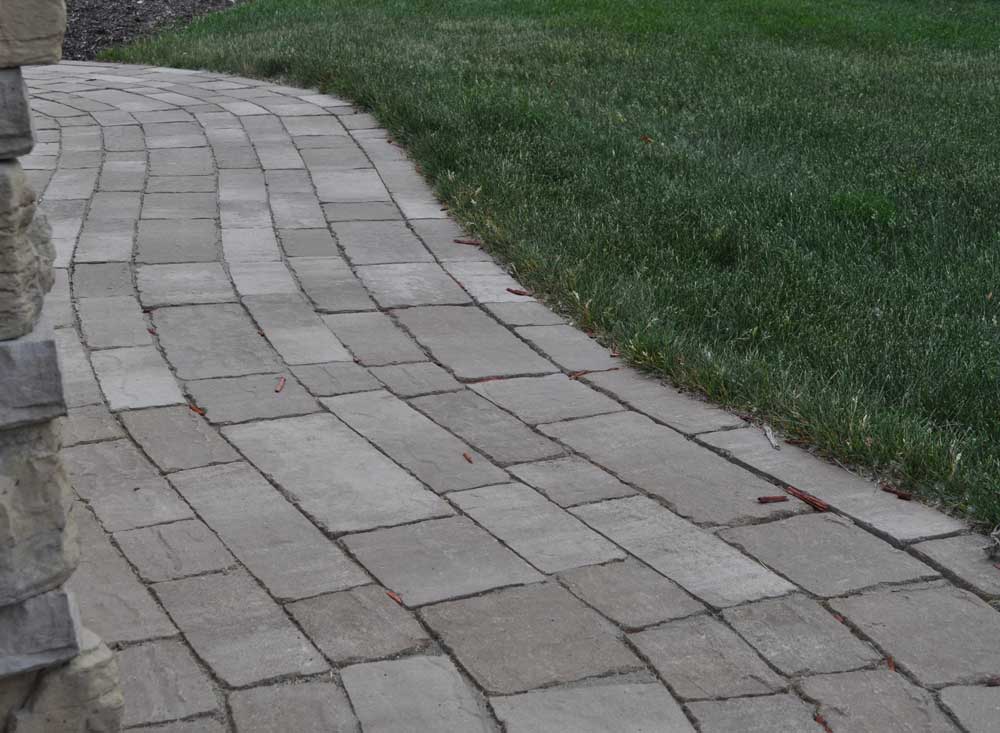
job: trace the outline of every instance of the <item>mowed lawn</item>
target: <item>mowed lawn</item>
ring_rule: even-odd
[[[451,209],[532,287],[613,343],[634,362],[760,419],[846,463],[858,465],[990,524],[1000,518],[1000,2],[920,0],[258,0],[107,55],[107,59],[219,70],[318,87],[367,105],[410,151]]]

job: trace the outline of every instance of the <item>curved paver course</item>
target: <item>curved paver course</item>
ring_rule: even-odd
[[[1000,575],[961,523],[916,503],[902,501],[789,445],[774,451],[760,432],[733,416],[641,376],[530,296],[480,248],[454,241],[464,237],[403,153],[370,117],[335,97],[248,79],[151,67],[72,63],[28,71],[40,143],[24,161],[53,227],[59,279],[44,316],[56,326],[70,414],[64,426],[65,462],[76,490],[83,561],[72,582],[86,624],[119,649],[129,725],[164,731],[490,731],[502,720],[508,731],[822,731],[814,713],[833,730],[994,731],[1000,669]],[[801,502],[757,503],[784,483],[814,493],[835,510],[820,515]]]

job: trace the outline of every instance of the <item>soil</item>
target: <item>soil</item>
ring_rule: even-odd
[[[119,45],[149,34],[174,23],[188,21],[200,14],[230,8],[240,0],[66,0],[68,20],[62,55],[66,59],[87,60],[95,58],[99,51],[110,46]]]

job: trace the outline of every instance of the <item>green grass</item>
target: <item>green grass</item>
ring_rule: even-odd
[[[1000,520],[1000,2],[922,0],[260,0],[106,55],[109,59],[211,69],[278,78],[348,96],[369,108],[405,143],[452,209],[532,286],[610,339],[634,362],[762,419],[844,461],[866,467],[989,524]]]

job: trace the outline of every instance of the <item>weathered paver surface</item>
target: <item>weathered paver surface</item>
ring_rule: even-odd
[[[790,444],[778,450],[742,419],[638,373],[529,294],[481,248],[472,246],[407,158],[370,116],[336,97],[244,78],[151,67],[71,63],[27,70],[40,145],[24,161],[53,227],[58,269],[44,315],[55,328],[69,410],[62,436],[83,560],[71,583],[85,623],[118,649],[130,728],[171,733],[375,732],[650,733],[997,732],[1000,719],[1000,571],[982,551],[985,541],[954,518],[895,496]],[[820,515],[801,502],[757,503],[789,483],[825,499],[834,511]]]

